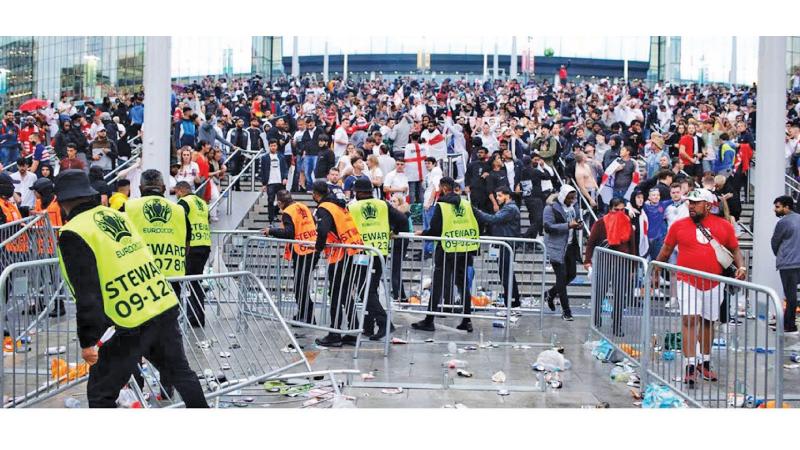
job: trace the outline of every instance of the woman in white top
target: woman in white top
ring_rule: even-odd
[[[185,147],[180,150],[180,167],[178,173],[175,177],[177,182],[185,181],[195,187],[200,184],[202,180],[199,175],[199,167],[196,162],[192,161],[192,151],[189,147]]]
[[[348,144],[346,148],[345,154],[340,157],[337,164],[337,168],[339,169],[340,175],[342,179],[346,179],[346,177],[352,174],[353,170],[351,160],[351,158],[358,155],[357,150],[354,144]]]
[[[384,175],[382,170],[379,165],[379,160],[377,156],[373,155],[369,155],[367,158],[367,170],[366,172],[370,179],[374,188],[374,195],[378,198],[382,198],[382,188]]]

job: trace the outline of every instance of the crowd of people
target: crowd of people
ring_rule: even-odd
[[[343,207],[374,196],[414,220],[428,237],[444,234],[443,217],[452,208],[475,210],[465,229],[471,235],[543,237],[557,282],[544,298],[552,311],[558,297],[564,320],[572,320],[567,289],[581,260],[590,269],[593,249],[600,245],[652,260],[669,261],[692,268],[700,258],[703,271],[723,273],[706,244],[697,249],[684,238],[700,226],[737,256],[730,275],[743,278],[747,269],[741,265],[737,237],[741,232],[742,195],[756,150],[756,87],[611,81],[607,79],[568,80],[564,69],[561,81],[475,80],[432,80],[409,78],[317,81],[313,78],[264,80],[259,75],[243,80],[209,76],[172,89],[172,164],[165,191],[173,194],[179,185],[194,191],[209,204],[219,199],[223,176],[239,174],[251,158],[268,201],[271,225],[292,202],[290,192],[312,192],[316,200]],[[6,111],[0,127],[0,164],[17,164],[10,178],[14,194],[4,198],[27,211],[38,205],[34,186],[37,178],[52,178],[57,171],[80,168],[87,173],[101,204],[124,210],[125,201],[140,197],[141,163],[127,164],[136,141],[143,134],[144,96],[140,93],[106,98],[99,104],[63,98],[33,112]],[[796,90],[787,92],[786,137],[786,174],[800,181],[800,98]],[[452,268],[439,276],[459,277],[471,261],[438,251],[441,247],[427,241],[424,255]],[[402,301],[404,288],[393,267],[392,294]],[[114,186],[105,185],[104,176],[125,163]],[[503,254],[500,271],[504,281],[513,276]],[[504,298],[519,306],[516,282]],[[414,325],[416,329],[433,330],[433,316]],[[578,244],[588,231],[586,252],[581,256]],[[440,298],[453,292],[435,292],[437,306]],[[523,228],[523,205],[530,223]],[[467,318],[458,328],[472,330]],[[461,298],[471,299],[468,285]]]

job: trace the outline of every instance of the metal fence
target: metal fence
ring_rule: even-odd
[[[5,268],[0,276],[0,326],[9,336],[4,339],[4,354],[3,369],[0,373],[0,390],[3,396],[3,407],[21,407],[35,405],[83,381],[88,374],[88,367],[81,359],[81,350],[78,342],[73,306],[64,300],[68,298],[59,270],[57,259],[49,259],[13,263]]]
[[[395,302],[393,308],[397,312],[430,316],[493,320],[503,324],[504,334],[508,339],[511,322],[515,267],[515,256],[513,246],[503,241],[483,238],[476,240],[422,236],[406,233],[402,233],[393,239],[392,280],[395,297],[405,301]],[[475,243],[480,246],[476,252],[465,252],[443,253],[442,259],[437,260],[435,247],[443,242],[460,243]],[[504,311],[500,316],[495,312],[498,308]]]
[[[7,267],[13,263],[51,258],[55,255],[55,246],[56,240],[54,231],[47,214],[33,215],[20,220],[0,225],[0,268]]]
[[[642,281],[647,269],[647,261],[642,258],[604,248],[598,247],[593,254],[591,280],[591,329],[609,342],[619,351],[626,354],[631,361],[639,362],[643,339],[644,305],[646,301],[647,289]]]
[[[720,408],[757,406],[762,402],[774,400],[779,406],[783,402],[783,312],[781,299],[772,288],[659,262],[652,262],[648,266],[645,278],[659,284],[647,290],[649,301],[645,301],[643,333],[647,350],[642,356],[645,382],[649,377],[666,385],[694,406]],[[694,376],[687,377],[687,368],[694,365]]]
[[[349,336],[356,336],[355,357],[362,342],[361,337],[369,292],[367,288],[372,280],[374,267],[378,274],[382,279],[386,263],[380,252],[373,247],[335,244],[326,244],[326,251],[344,254],[341,260],[333,263],[328,255],[314,252],[307,255],[300,255],[295,252],[295,246],[314,246],[314,242],[258,237],[248,237],[245,242],[241,268],[256,275],[264,284],[277,301],[278,309],[292,326],[306,328]],[[388,332],[384,340],[384,353],[388,354],[390,338]],[[383,282],[384,299],[388,299],[388,283]],[[389,327],[391,319],[389,310],[384,326]]]

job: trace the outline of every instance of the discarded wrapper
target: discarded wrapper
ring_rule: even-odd
[[[385,394],[399,394],[403,392],[403,388],[401,387],[396,388],[384,389],[381,392]]]
[[[375,378],[372,372],[368,372],[370,373],[363,373],[361,374],[362,380],[366,381],[367,380],[371,380]]]
[[[477,350],[478,348],[477,346],[473,345],[469,345],[464,347],[464,350],[471,351]]]
[[[506,381],[506,376],[504,372],[502,371],[497,371],[491,378],[493,382],[498,383],[505,383]]]
[[[61,354],[66,352],[66,347],[64,346],[59,346],[57,347],[49,347],[47,350],[46,355],[50,356],[51,355],[56,355]]]
[[[433,343],[436,341],[432,338],[430,338],[423,341],[426,343]]]
[[[507,396],[510,394],[509,390],[505,389],[500,389],[497,391],[497,395],[502,396]]]
[[[796,369],[800,368],[800,364],[796,363],[790,364],[788,363],[783,365],[784,369]]]
[[[197,346],[201,349],[208,349],[212,346],[211,345],[209,341],[199,341],[198,343],[197,341]]]
[[[391,341],[392,344],[399,345],[403,345],[408,343],[407,341],[400,338],[394,337],[393,337]]]
[[[458,369],[457,371],[457,375],[461,377],[470,378],[474,375],[470,372],[462,369]]]
[[[297,353],[297,350],[287,345],[287,346],[281,349],[281,352],[286,353]]]
[[[225,358],[229,358],[231,357],[231,353],[229,352],[220,352],[219,355],[220,357]]]

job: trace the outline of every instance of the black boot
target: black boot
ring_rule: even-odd
[[[375,322],[369,319],[370,318],[365,318],[363,330],[362,335],[366,337],[371,337],[376,334],[375,333],[374,328],[375,330]]]
[[[314,340],[317,345],[328,347],[342,347],[342,339],[340,334],[336,333],[330,333],[321,339],[318,338]]]
[[[427,331],[431,332],[435,331],[435,327],[433,317],[429,316],[422,320],[418,322],[412,323],[412,328],[423,331]]]
[[[377,341],[381,340],[386,336],[387,332],[385,326],[378,326],[378,331],[368,338],[372,341]],[[393,324],[390,324],[390,333],[395,331],[395,328]]]
[[[552,295],[550,291],[547,291],[545,295],[548,308],[552,311],[556,310],[554,302],[554,295]]]
[[[473,328],[471,323],[471,319],[464,318],[461,322],[456,328],[460,330],[463,330],[469,332],[467,333],[471,333],[473,332]]]

